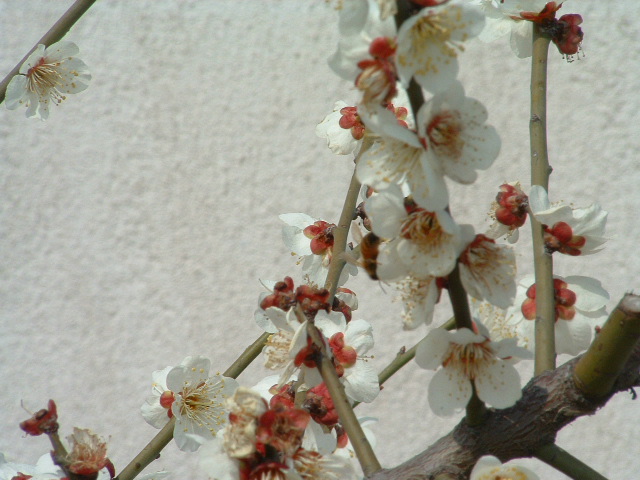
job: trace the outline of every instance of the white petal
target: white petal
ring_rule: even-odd
[[[497,360],[483,369],[474,382],[478,396],[483,401],[496,408],[506,408],[515,404],[522,396],[521,390],[520,377],[513,365],[502,361]]]
[[[441,366],[444,356],[449,348],[451,338],[451,334],[444,329],[436,328],[430,332],[425,338],[418,343],[416,351],[415,360],[418,365],[422,368],[434,370]]]
[[[575,307],[586,312],[599,310],[606,305],[610,297],[608,293],[602,286],[600,281],[591,277],[579,276],[570,276],[563,279],[570,285],[567,287],[577,295]]]
[[[368,352],[374,345],[374,341],[372,329],[372,325],[368,322],[362,319],[356,319],[358,320],[353,320],[347,325],[344,339],[347,345],[353,347],[360,356]]]
[[[200,451],[199,468],[206,474],[208,478],[219,480],[237,480],[240,475],[238,461],[229,457],[223,447],[222,442],[218,437],[213,439],[203,444]]]
[[[359,359],[354,366],[345,370],[345,381],[344,385],[346,395],[353,400],[368,403],[373,401],[377,396],[380,390],[378,376],[376,369],[367,362]]]
[[[429,385],[428,390],[428,397],[429,405],[437,416],[449,416],[464,408],[473,394],[470,380],[456,369],[450,368],[442,368],[436,372]]]
[[[571,320],[557,320],[555,328],[555,347],[558,354],[564,353],[572,355],[577,355],[588,348],[591,342],[593,331],[596,323],[592,323],[586,318],[577,315]]]

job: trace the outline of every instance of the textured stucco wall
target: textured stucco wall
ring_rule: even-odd
[[[64,435],[74,426],[88,427],[110,438],[110,456],[119,469],[157,432],[140,418],[139,407],[148,394],[151,371],[179,363],[186,355],[205,354],[222,370],[261,333],[252,318],[261,287],[257,278],[277,279],[298,273],[280,238],[279,213],[300,211],[335,222],[349,178],[350,160],[333,156],[312,132],[337,99],[355,100],[351,87],[333,75],[325,64],[336,43],[336,14],[324,2],[276,1],[120,1],[100,0],[66,37],[78,44],[94,78],[89,89],[54,110],[46,123],[0,108],[0,450],[28,463],[49,449],[45,439],[24,438],[15,424],[26,417],[20,401],[35,411],[53,397],[58,403]],[[625,290],[636,289],[640,260],[637,253],[640,172],[638,168],[640,71],[637,59],[640,7],[634,0],[611,2],[588,0],[567,3],[562,11],[583,13],[586,58],[568,65],[553,50],[550,63],[549,129],[553,200],[564,199],[582,207],[597,199],[609,213],[609,241],[604,252],[593,257],[556,259],[557,273],[595,276],[612,294],[611,308]],[[484,102],[503,139],[503,151],[491,170],[481,174],[477,186],[453,189],[452,209],[456,219],[484,226],[484,214],[500,182],[520,179],[527,184],[528,62],[514,58],[505,40],[491,45],[471,44],[462,59],[461,76],[468,93]],[[411,364],[390,381],[374,405],[358,407],[381,420],[376,430],[382,464],[390,466],[422,450],[457,422],[432,416],[424,393],[430,374]],[[576,422],[559,434],[559,444],[613,479],[640,478],[638,403],[621,393],[599,415]],[[0,72],[8,72],[72,2],[68,1],[0,0]],[[373,361],[380,369],[402,345],[413,345],[425,331],[402,332],[392,288],[381,289],[362,275],[348,285],[359,294],[362,308],[357,315],[373,322],[378,342]],[[195,459],[169,446],[153,468],[170,468],[178,477],[195,477]],[[250,386],[267,372],[257,361],[239,380]],[[548,480],[566,478],[535,462],[529,462]],[[523,254],[520,271],[531,271]],[[438,318],[448,316],[445,304]]]

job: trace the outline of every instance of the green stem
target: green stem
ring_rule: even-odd
[[[551,255],[545,251],[543,226],[531,215],[536,291],[535,352],[534,371],[536,375],[555,368],[555,297],[553,285],[553,265]],[[531,184],[541,186],[548,191],[549,176],[551,172],[548,159],[546,132],[547,58],[550,40],[541,33],[537,25],[534,26],[531,84],[530,150],[531,154]]]
[[[175,424],[175,417],[173,417],[143,449],[122,471],[114,480],[133,480],[137,475],[153,461],[159,457],[162,450],[166,447],[173,437],[173,432]],[[237,378],[257,357],[260,353],[270,334],[265,332],[255,341],[248,347],[244,351],[222,375],[227,377]]]
[[[369,476],[382,469],[380,464],[369,442],[364,433],[351,404],[346,395],[332,362],[328,357],[322,335],[312,322],[307,322],[307,334],[319,352],[316,361],[319,371],[333,401],[341,423],[350,440],[365,476]],[[306,317],[299,306],[294,310],[300,322],[306,321]]]
[[[587,397],[598,399],[607,396],[613,388],[615,382],[631,355],[640,337],[640,295],[626,294],[621,300],[616,308],[611,314],[585,354],[580,359],[574,368],[574,380],[578,389]]]
[[[332,255],[326,280],[325,287],[330,291],[329,304],[333,301],[338,286],[340,275],[345,264],[344,254],[346,247],[350,225],[353,220],[356,209],[356,205],[361,185],[356,176],[355,167],[350,184],[344,203],[338,225],[333,230],[334,243],[332,251]],[[361,154],[368,148],[368,143],[363,143],[357,158],[356,162]],[[365,137],[365,142],[369,142]]]
[[[573,479],[578,480],[607,480],[606,478],[570,454],[554,444],[548,444],[538,449],[534,455],[539,459]]]
[[[97,0],[77,0],[24,57],[0,83],[0,104],[4,101],[7,86],[13,77],[18,74],[21,66],[36,49],[39,44],[43,44],[47,47],[61,40],[69,30],[80,18]]]

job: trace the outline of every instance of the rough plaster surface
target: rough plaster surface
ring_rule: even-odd
[[[279,213],[299,211],[336,221],[350,173],[350,159],[334,157],[312,132],[337,99],[354,100],[352,88],[332,74],[325,64],[336,43],[336,14],[324,2],[276,1],[100,1],[74,27],[67,38],[78,44],[94,78],[89,89],[54,110],[46,123],[24,118],[23,112],[0,110],[0,382],[0,451],[31,464],[49,448],[44,438],[24,438],[16,424],[27,416],[19,402],[36,411],[51,397],[57,400],[65,436],[73,426],[88,427],[110,438],[110,456],[119,470],[156,432],[140,418],[139,407],[149,391],[151,371],[179,363],[186,355],[205,354],[221,371],[261,332],[251,319],[261,287],[257,278],[276,279],[299,273],[280,239]],[[611,293],[611,308],[624,291],[638,288],[640,226],[638,222],[639,77],[637,58],[640,6],[633,0],[610,2],[586,0],[568,3],[562,11],[583,13],[586,58],[568,65],[553,50],[550,63],[549,132],[553,198],[586,205],[597,199],[609,213],[610,240],[604,252],[592,257],[555,259],[558,274],[594,275]],[[492,45],[471,44],[462,59],[461,77],[469,94],[483,101],[503,139],[503,151],[491,170],[481,174],[477,186],[453,189],[452,211],[458,220],[485,226],[484,215],[499,183],[519,179],[527,184],[528,62],[514,58],[505,40]],[[360,407],[363,412],[381,418],[376,431],[381,462],[389,467],[421,451],[457,421],[432,416],[424,393],[430,374],[411,364],[390,381],[374,405]],[[560,433],[559,444],[614,480],[640,478],[639,439],[640,406],[622,393],[596,416],[578,421]],[[68,7],[71,1],[0,0],[0,73],[8,71]],[[413,345],[425,331],[403,332],[392,288],[381,289],[362,275],[348,285],[360,295],[361,317],[373,322],[378,342],[373,361],[379,369],[404,345]],[[170,445],[152,468],[170,468],[177,477],[197,477],[194,458]],[[250,386],[267,373],[258,361],[239,380]],[[529,462],[547,480],[566,478],[535,461]],[[520,258],[520,271],[530,272],[525,252]],[[438,318],[448,316],[445,302]]]

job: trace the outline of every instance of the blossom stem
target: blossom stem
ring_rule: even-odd
[[[360,189],[360,183],[357,178],[355,168],[354,170],[338,224],[333,231],[334,242],[331,260],[325,283],[325,288],[329,290],[330,295],[328,301],[331,305],[338,286],[340,274],[346,263],[343,255],[346,249],[347,239],[350,226],[354,218],[356,204]],[[361,152],[368,146],[363,143]]]
[[[554,444],[548,444],[537,449],[534,456],[573,479],[578,480],[607,480],[606,478],[581,461],[570,454],[561,448]]]
[[[162,449],[167,446],[173,437],[173,433],[175,425],[175,417],[173,417],[128,465],[116,476],[114,480],[133,480],[145,468],[153,461],[159,457]]]
[[[595,338],[588,350],[577,363],[574,370],[574,380],[577,387],[586,396],[592,398],[601,398],[609,395],[617,379],[631,355],[640,337],[640,295],[626,294],[619,303]]]
[[[18,75],[21,67],[28,58],[36,49],[39,44],[43,44],[47,47],[61,40],[69,30],[94,3],[97,0],[77,0],[24,57],[0,83],[0,105],[4,100],[7,87],[14,76]]]
[[[173,437],[173,433],[175,425],[175,417],[172,417],[169,421],[160,431],[122,471],[114,480],[133,480],[145,468],[153,461],[158,458],[162,449],[167,446]],[[243,352],[223,374],[224,377],[237,378],[257,357],[260,353],[270,334],[265,332],[247,348]]]
[[[320,373],[333,401],[341,423],[345,430],[351,442],[359,462],[366,477],[381,470],[382,468],[369,442],[366,437],[341,384],[332,361],[328,357],[322,335],[312,322],[307,323],[307,334],[319,352],[316,362]],[[300,306],[296,306],[295,312],[298,320],[302,322],[306,321],[306,317]]]
[[[536,290],[535,349],[534,371],[536,376],[544,371],[555,368],[555,303],[553,281],[553,266],[551,254],[545,252],[543,226],[530,214],[532,232]],[[548,159],[546,132],[546,110],[547,66],[548,50],[550,39],[540,32],[539,27],[534,24],[531,84],[530,150],[531,156],[531,184],[543,186],[548,192],[549,176],[551,172]]]
[[[223,376],[236,379],[261,352],[266,342],[271,334],[265,331],[261,336],[248,347],[245,350],[223,373]]]

